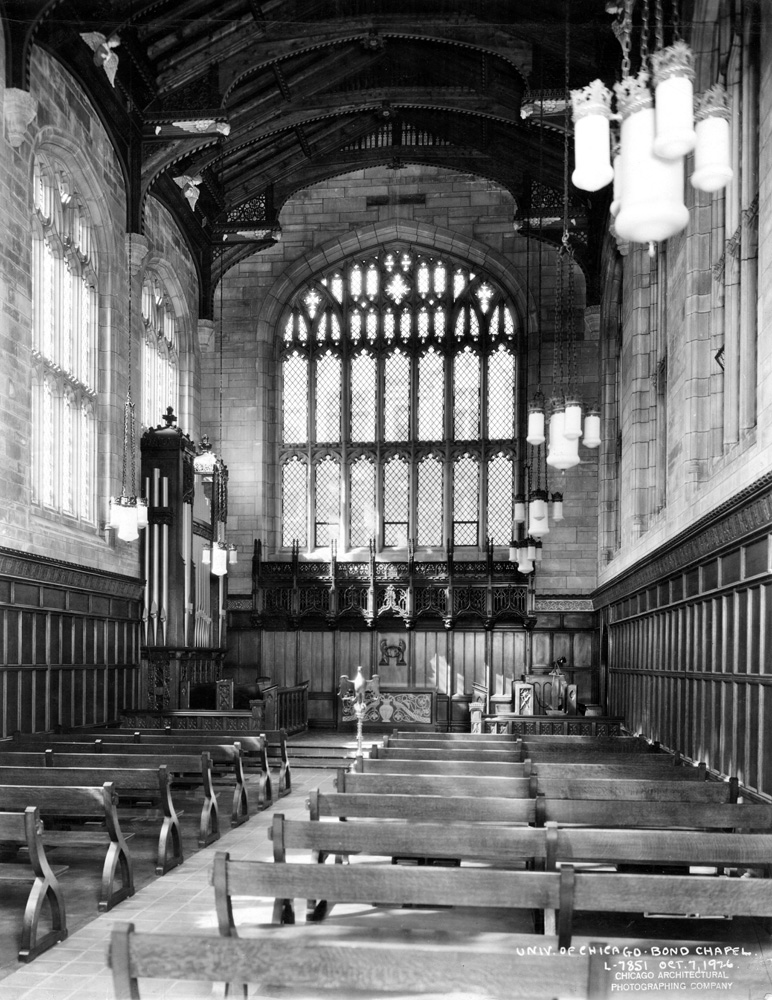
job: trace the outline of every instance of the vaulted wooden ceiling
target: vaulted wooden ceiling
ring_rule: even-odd
[[[6,0],[7,85],[25,88],[31,44],[40,44],[65,64],[91,94],[122,160],[130,193],[128,227],[139,230],[143,200],[150,191],[170,207],[184,227],[204,277],[211,270],[212,250],[228,239],[232,254],[252,252],[271,241],[282,204],[296,191],[322,179],[367,166],[412,163],[439,165],[489,178],[512,192],[521,218],[528,219],[533,190],[550,191],[560,204],[564,177],[566,70],[570,87],[582,86],[598,76],[612,81],[622,55],[614,34],[615,5],[599,0],[231,0]],[[590,197],[571,190],[572,210],[588,247],[596,243],[606,195]],[[118,42],[114,87],[81,35],[92,32]],[[193,180],[194,211],[184,196],[185,177]]]

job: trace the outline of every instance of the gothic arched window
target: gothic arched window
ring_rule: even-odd
[[[65,164],[41,152],[34,157],[33,274],[33,353],[35,372],[33,387],[33,500],[44,509],[60,513],[90,525],[95,524],[96,510],[97,390],[96,365],[98,350],[98,276],[90,216],[84,200]]]
[[[141,309],[144,326],[144,337],[142,343],[142,401],[141,405],[142,423],[145,427],[154,427],[168,407],[179,413],[179,385],[177,331],[177,321],[171,298],[159,274],[149,271],[143,280]]]
[[[339,551],[375,544],[378,549],[404,548],[410,538],[423,549],[442,547],[449,538],[455,546],[480,547],[489,537],[496,544],[507,545],[511,535],[517,374],[518,325],[513,304],[495,281],[475,268],[436,253],[395,245],[352,259],[315,276],[295,291],[281,322],[281,444],[282,545],[313,549],[337,543]]]

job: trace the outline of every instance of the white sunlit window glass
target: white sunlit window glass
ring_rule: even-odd
[[[477,354],[467,349],[455,356],[453,372],[454,405],[453,410],[455,439],[461,441],[477,439],[479,432],[480,394],[480,360]]]
[[[340,438],[341,412],[341,361],[338,356],[328,353],[317,359],[316,367],[316,441],[328,443],[338,442]]]
[[[514,357],[510,351],[502,347],[488,357],[488,382],[487,403],[488,435],[490,439],[506,439],[511,440],[514,434],[514,410],[515,366]]]
[[[285,443],[305,443],[308,438],[308,359],[296,352],[284,359],[282,365],[283,386],[282,405],[282,438]]]
[[[350,509],[349,540],[352,547],[368,546],[371,538],[375,538],[377,527],[375,521],[375,467],[373,461],[365,456],[353,461],[350,468]]]
[[[290,547],[296,540],[302,547],[307,544],[306,504],[307,500],[307,467],[305,463],[297,458],[292,458],[282,468],[282,492],[283,504],[282,515],[283,537],[282,544],[286,547]]]
[[[480,489],[481,474],[504,442],[517,438],[515,398],[520,325],[510,299],[498,282],[454,258],[395,242],[319,271],[295,289],[277,326],[281,356],[281,467],[282,545],[296,539],[310,551],[337,538],[339,557],[344,543],[360,549],[374,539],[377,548],[402,548],[413,534],[418,548],[439,548],[448,537],[465,546],[484,545],[489,522],[501,517],[499,500],[488,510],[488,493]],[[303,542],[297,498],[289,492],[298,489],[297,462],[314,472],[305,479],[304,512],[312,534]],[[461,440],[467,459],[450,461],[451,448]],[[335,478],[333,511],[326,477]]]
[[[384,373],[384,437],[385,441],[403,442],[409,440],[410,391],[410,359],[400,351],[396,351],[385,358]]]
[[[438,351],[431,349],[420,358],[418,364],[418,438],[422,441],[441,441],[444,437],[444,408],[445,396],[444,373],[444,358]]]
[[[487,534],[494,544],[507,545],[511,537],[512,527],[512,497],[514,490],[513,463],[510,458],[502,454],[498,454],[488,461],[487,490]]]
[[[315,545],[319,547],[325,547],[339,540],[340,514],[340,465],[333,457],[326,457],[316,465],[316,500]]]
[[[146,273],[142,283],[141,308],[144,331],[142,358],[142,422],[148,428],[159,424],[162,416],[170,406],[175,413],[179,412],[179,393],[178,348],[176,334],[178,320],[169,291],[161,276],[150,269]]]
[[[369,354],[358,354],[351,359],[351,438],[354,441],[366,442],[375,440],[377,407],[377,371],[375,358]]]
[[[70,171],[63,163],[41,151],[34,158],[34,203],[32,224],[33,346],[36,372],[32,387],[35,418],[32,435],[33,501],[48,510],[92,527],[95,521],[95,456],[98,443],[96,419],[96,364],[98,345],[98,275],[89,210]]]
[[[443,545],[443,520],[442,516],[444,499],[442,462],[434,456],[428,456],[419,462],[418,471],[416,534],[418,546],[439,547]]]
[[[454,465],[453,502],[453,545],[464,546],[475,546],[479,544],[479,507],[478,503],[479,485],[479,466],[477,460],[467,455],[456,460]]]

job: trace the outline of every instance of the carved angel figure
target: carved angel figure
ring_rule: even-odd
[[[379,675],[373,675],[369,681],[364,677],[361,666],[358,666],[356,675],[353,681],[349,679],[348,675],[341,675],[339,685],[338,694],[344,706],[361,705],[380,699],[379,680]]]
[[[81,33],[81,37],[92,50],[94,65],[103,67],[112,87],[114,83],[119,61],[119,57],[114,50],[121,44],[117,34],[108,37],[98,32]]]
[[[203,180],[201,175],[192,176],[188,175],[181,175],[174,178],[175,183],[182,189],[182,193],[189,203],[191,210],[195,210],[196,204],[200,195],[199,186]]]

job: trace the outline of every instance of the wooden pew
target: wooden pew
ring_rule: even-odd
[[[75,768],[54,767],[46,768],[5,768],[0,772],[3,794],[10,798],[13,789],[26,787],[30,793],[36,795],[36,789],[43,788],[42,795],[56,788],[76,788],[99,786],[100,792],[105,783],[110,783],[119,797],[119,804],[141,801],[151,803],[162,811],[162,821],[158,843],[155,874],[162,875],[183,862],[182,838],[179,821],[170,793],[170,777],[166,765],[155,768],[91,768],[87,767]],[[0,808],[6,808],[4,801],[0,795]],[[78,812],[72,812],[73,818],[78,816]],[[84,819],[91,815],[84,812]]]
[[[551,821],[540,828],[457,822],[451,825],[425,822],[371,824],[289,820],[277,812],[267,832],[273,846],[274,861],[286,862],[288,850],[309,850],[317,864],[329,857],[356,855],[487,861],[499,867],[509,866],[514,861],[536,861],[548,870],[555,870],[559,863],[647,864],[679,867],[698,866],[732,867],[765,870],[772,864],[772,833],[716,833],[664,830],[613,830],[593,828],[564,828]]]
[[[40,842],[47,847],[84,848],[107,846],[102,872],[98,908],[100,912],[107,911],[122,900],[134,894],[133,864],[126,839],[121,829],[116,809],[117,796],[113,783],[83,782],[80,786],[73,782],[67,787],[33,779],[28,785],[22,784],[22,778],[4,769],[0,774],[0,809],[10,812],[24,810],[30,806],[35,807],[47,825],[64,819],[93,824],[103,824],[101,830],[92,826],[64,830],[43,828],[39,833]]]
[[[377,819],[398,819],[441,823],[474,822],[543,825],[550,820],[565,825],[597,827],[706,830],[725,831],[768,831],[772,829],[772,803],[697,803],[673,801],[648,802],[641,800],[549,800],[542,796],[531,799],[512,799],[477,796],[407,795],[375,793],[321,793],[314,788],[306,801],[312,820],[323,817]]]
[[[602,759],[585,763],[560,763],[552,762],[536,764],[528,758],[521,763],[511,763],[476,761],[442,761],[418,759],[401,759],[369,757],[354,757],[350,769],[364,773],[475,775],[494,777],[528,777],[532,774],[545,777],[579,778],[583,777],[632,778],[652,778],[672,780],[703,781],[707,779],[707,766],[675,766],[671,758],[659,755],[650,759],[645,758],[632,764],[604,763]]]
[[[295,923],[294,902],[296,898],[319,900],[309,920],[323,919],[335,902],[390,906],[450,907],[476,911],[448,922],[443,913],[428,913],[418,922],[431,929],[448,929],[447,923],[474,931],[485,911],[516,909],[555,911],[559,946],[566,949],[571,945],[574,912],[605,913],[629,912],[680,915],[772,917],[772,894],[766,879],[729,879],[706,876],[599,873],[577,872],[570,863],[555,871],[518,871],[479,867],[407,867],[388,865],[333,865],[230,860],[228,853],[216,852],[212,874],[220,933],[225,937],[238,936],[231,896],[273,899],[273,923]]]
[[[521,737],[510,734],[477,733],[459,732],[403,731],[396,729],[389,735],[398,739],[405,738],[417,741],[428,741],[432,742],[440,740],[449,743],[472,741],[484,746],[490,743],[505,745],[509,742],[518,742]]]
[[[163,766],[167,770],[172,786],[201,786],[203,797],[199,822],[198,846],[204,847],[220,838],[219,808],[213,785],[211,756],[208,752],[183,754],[165,753],[148,754],[110,753],[61,753],[50,748],[37,756],[37,760],[23,765],[12,758],[23,756],[27,761],[32,755],[28,754],[7,755],[7,773],[12,774],[20,767],[27,773],[39,768],[73,769],[79,774],[84,768],[92,772],[103,771],[109,776],[105,780],[113,780],[114,775],[127,769],[156,771]],[[248,801],[237,753],[231,760],[234,767],[235,786],[232,804],[231,825],[236,827],[249,819]],[[41,775],[41,782],[47,783],[47,775]],[[36,776],[29,774],[30,784]],[[9,778],[9,784],[16,779]]]
[[[219,731],[212,733],[196,730],[182,730],[169,727],[154,729],[121,729],[100,727],[88,730],[78,729],[71,733],[37,733],[31,734],[15,733],[11,741],[0,741],[0,751],[14,749],[35,749],[43,742],[47,747],[62,743],[75,743],[79,751],[87,752],[80,744],[90,741],[81,737],[93,734],[95,746],[98,740],[100,749],[111,743],[140,743],[170,743],[179,748],[178,752],[188,752],[185,747],[192,745],[208,750],[215,746],[239,743],[242,749],[244,764],[248,769],[256,769],[260,772],[259,805],[268,807],[273,799],[273,790],[269,767],[269,750],[272,766],[279,768],[277,796],[281,797],[291,792],[291,772],[285,730],[268,731],[258,735],[248,734],[238,731]]]
[[[391,759],[460,760],[496,761],[508,763],[520,762],[524,759],[521,747],[514,744],[511,749],[502,750],[496,749],[469,749],[448,747],[441,749],[394,748],[390,746],[384,747],[373,746],[371,753],[377,758]]]
[[[580,799],[668,801],[703,803],[736,802],[738,795],[737,782],[696,782],[668,781],[663,778],[645,779],[548,777],[533,774],[529,777],[493,777],[473,775],[452,775],[360,773],[338,768],[336,783],[337,791],[350,793],[365,792],[374,793],[524,798],[542,795],[549,799]]]
[[[490,997],[496,1000],[554,1000],[555,996],[570,996],[575,1000],[608,1000],[610,984],[602,943],[578,938],[574,954],[559,954],[557,938],[538,938],[545,955],[528,954],[534,940],[531,935],[484,933],[465,935],[428,931],[419,936],[408,932],[386,932],[331,926],[261,927],[259,936],[246,939],[179,934],[139,933],[129,924],[116,926],[112,931],[109,956],[116,1000],[135,1000],[140,997],[138,980],[146,978],[212,982],[260,983],[263,990],[276,985],[312,991],[320,985],[320,969],[325,989],[322,996],[329,997],[333,991],[359,990],[364,1000],[379,991],[408,994],[424,993]],[[652,943],[627,940],[628,948],[645,947]]]
[[[19,961],[28,962],[67,937],[66,910],[58,876],[67,870],[66,866],[51,867],[46,856],[42,836],[43,827],[37,806],[27,805],[21,811],[0,812],[0,881],[17,882],[33,882],[25,907],[22,923],[21,945],[18,954]],[[50,930],[39,935],[39,921],[46,904],[50,914]],[[17,859],[17,850],[21,846],[28,851],[27,864]]]

